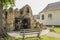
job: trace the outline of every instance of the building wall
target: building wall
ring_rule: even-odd
[[[60,10],[52,10],[48,11],[42,12],[40,14],[40,19],[41,23],[43,23],[45,25],[60,25],[60,18],[59,20],[60,14]],[[52,14],[52,19],[50,19],[48,18],[48,14]],[[42,20],[42,15],[44,15],[44,20]]]

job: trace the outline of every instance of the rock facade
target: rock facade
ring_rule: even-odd
[[[14,9],[10,7],[7,11],[5,9],[4,12],[4,18],[7,29],[10,31],[23,29],[29,29],[38,28],[42,28],[40,23],[35,20],[32,14],[32,11],[30,6],[29,5],[25,5],[23,8],[19,9],[18,8]]]

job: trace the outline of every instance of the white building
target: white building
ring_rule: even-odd
[[[40,22],[44,24],[42,25],[47,25],[51,26],[52,25],[56,26],[60,26],[60,2],[56,2],[54,3],[48,4],[46,8],[44,8],[44,10],[39,13],[40,15]]]

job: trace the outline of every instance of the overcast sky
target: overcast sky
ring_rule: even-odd
[[[60,1],[60,0],[16,0],[15,5],[14,9],[15,8],[19,8],[20,9],[27,4],[32,8],[33,15],[39,14],[39,12],[43,10],[49,3],[57,2]]]

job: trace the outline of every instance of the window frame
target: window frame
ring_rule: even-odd
[[[44,14],[42,14],[42,18],[40,19],[44,20]]]
[[[52,20],[52,14],[48,14],[48,19]]]

